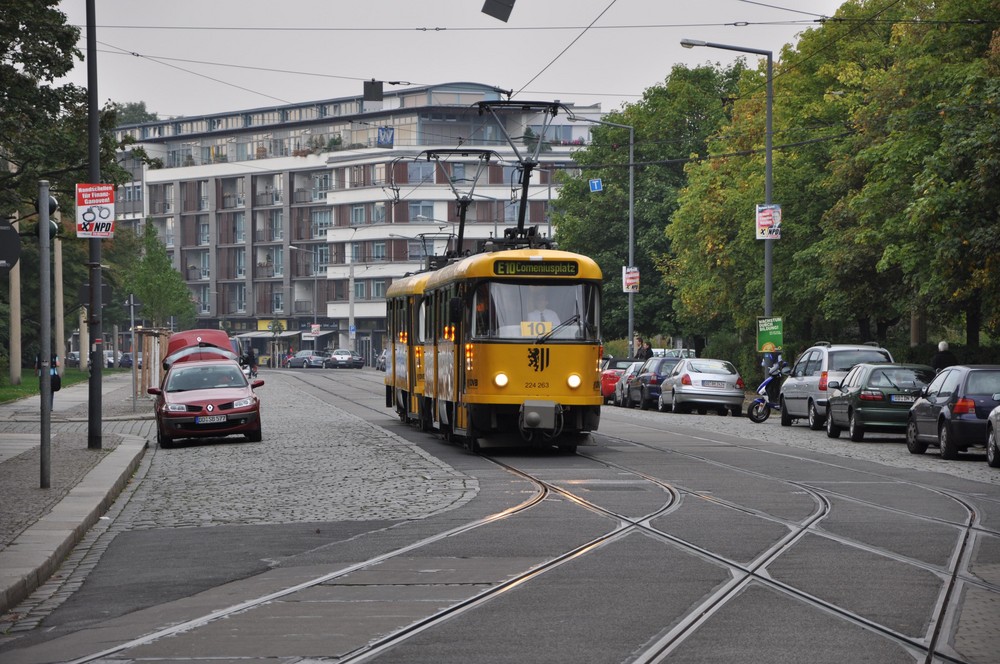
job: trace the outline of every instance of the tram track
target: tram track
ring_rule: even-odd
[[[690,612],[691,619],[676,627],[634,662],[660,662],[694,629],[729,598],[738,595],[741,589],[754,580],[883,635],[906,647],[923,653],[928,664],[936,657],[943,661],[960,662],[965,661],[938,651],[938,647],[946,628],[948,615],[954,610],[954,601],[959,583],[972,584],[997,593],[1000,589],[982,581],[967,572],[967,554],[971,539],[977,533],[1000,535],[997,531],[979,526],[976,506],[956,492],[946,491],[925,484],[818,460],[810,456],[780,453],[795,460],[826,465],[837,469],[863,473],[883,481],[891,481],[934,493],[959,505],[966,512],[966,519],[960,522],[905,510],[858,498],[842,492],[801,482],[789,483],[808,492],[826,508],[815,514],[795,532],[749,567],[743,566],[651,527],[650,531],[678,545],[727,565],[745,576]],[[948,525],[959,529],[962,535],[946,570],[934,565],[828,532],[817,533],[822,536],[873,554],[892,558],[902,563],[923,569],[945,579],[928,640],[915,639],[835,604],[810,595],[760,573],[807,532],[818,532],[813,529],[830,511],[831,507],[826,495],[916,519]],[[786,478],[752,471],[694,454],[672,450],[670,454],[677,454],[742,473],[773,481],[789,482]],[[600,459],[584,452],[577,453],[584,458],[658,481],[631,468]],[[750,446],[735,444],[715,438],[703,438],[706,442],[729,445],[758,453],[779,454]],[[651,445],[619,438],[617,440],[659,452],[664,450]],[[713,496],[712,500],[731,509],[744,510],[743,506],[728,503]],[[710,497],[696,491],[682,490],[706,500]],[[520,472],[506,464],[501,464],[514,471]]]
[[[732,578],[687,612],[684,617],[628,661],[647,663],[664,661],[694,633],[729,603],[734,601],[752,584],[759,584],[885,637],[911,652],[922,656],[924,662],[940,661],[962,664],[967,661],[938,649],[939,642],[948,636],[947,621],[962,583],[975,583],[996,593],[1000,589],[961,571],[968,565],[968,548],[975,534],[1000,535],[978,524],[975,506],[955,493],[877,473],[868,474],[883,481],[899,482],[932,491],[963,506],[968,518],[962,523],[883,505],[841,492],[743,468],[685,451],[669,450],[637,441],[600,434],[603,439],[635,445],[660,454],[677,454],[696,461],[765,480],[784,483],[808,495],[815,505],[811,514],[797,522],[690,488],[680,487],[637,469],[580,450],[578,456],[602,467],[628,473],[665,493],[666,499],[657,509],[639,516],[629,516],[603,506],[574,491],[500,459],[487,456],[481,458],[532,484],[533,494],[515,506],[450,529],[373,558],[146,635],[72,662],[94,662],[164,638],[195,630],[210,623],[252,609],[417,550],[446,539],[527,512],[549,498],[557,496],[589,512],[615,520],[617,524],[607,532],[559,554],[478,593],[337,658],[340,663],[368,661],[436,627],[468,613],[518,587],[543,579],[545,574],[638,531],[664,543],[724,567]],[[928,639],[917,639],[769,576],[766,568],[791,550],[808,534],[820,535],[877,555],[889,556],[946,578]],[[962,529],[962,538],[946,570],[817,528],[832,511],[830,497]],[[679,508],[686,497],[709,501],[723,508],[782,524],[789,532],[749,563],[741,563],[653,526],[654,520]],[[334,380],[325,374],[286,372],[288,376],[331,398],[344,399],[343,390],[314,379]],[[362,409],[390,419],[385,410],[351,400],[352,410]],[[860,473],[857,469],[787,453],[792,458]],[[366,379],[350,383],[365,389],[382,385]],[[716,444],[731,444],[723,440],[705,438]],[[733,445],[760,453],[758,447]]]

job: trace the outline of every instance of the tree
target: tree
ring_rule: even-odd
[[[86,90],[70,84],[56,86],[55,81],[66,75],[82,57],[76,46],[80,29],[66,24],[66,16],[57,8],[58,0],[40,0],[22,3],[6,2],[0,13],[0,181],[0,216],[6,218],[16,214],[22,219],[21,231],[30,231],[39,180],[49,180],[51,193],[60,201],[63,222],[64,280],[67,310],[64,315],[73,317],[78,304],[73,295],[87,279],[87,241],[75,239],[70,231],[74,217],[75,185],[89,181],[88,99]],[[116,162],[119,151],[127,147],[115,140],[114,129],[118,123],[115,106],[107,106],[99,114],[101,174],[104,182],[118,184],[131,180],[131,175]],[[38,244],[24,237],[21,255],[22,293],[38,293]],[[38,298],[22,297],[23,336],[27,339],[37,339],[39,334]],[[9,316],[0,317],[0,337],[6,337]],[[7,291],[5,287],[0,294],[0,304],[7,306]]]
[[[157,114],[152,112],[147,111],[145,102],[128,102],[121,104],[116,104],[115,107],[117,113],[118,125],[122,126],[154,121],[159,119]]]
[[[152,223],[146,223],[142,240],[143,253],[138,261],[134,261],[132,269],[126,273],[123,282],[126,291],[135,294],[143,304],[143,318],[155,327],[166,327],[171,317],[175,317],[178,327],[182,329],[192,327],[196,318],[196,309],[189,290],[183,279],[182,275],[173,268],[169,256]]]
[[[707,137],[713,133],[726,116],[724,100],[732,95],[742,64],[727,69],[675,67],[662,85],[645,90],[642,100],[606,117],[607,121],[634,127],[635,141],[635,261],[642,277],[640,292],[634,297],[636,329],[645,336],[683,332],[698,334],[698,330],[682,328],[675,319],[672,301],[676,287],[662,277],[660,269],[670,252],[670,242],[664,231],[677,205],[679,191],[686,181],[682,163],[689,155],[705,151]],[[594,124],[592,144],[574,153],[581,175],[560,173],[557,180],[563,185],[553,218],[557,228],[560,247],[592,256],[604,271],[602,322],[606,338],[624,337],[627,330],[627,297],[621,290],[621,267],[628,263],[628,129]],[[604,190],[599,194],[590,193],[588,182],[593,177],[604,181]]]

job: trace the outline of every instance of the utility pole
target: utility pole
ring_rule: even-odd
[[[91,340],[88,425],[88,449],[102,449],[102,374],[104,361],[103,352],[102,309],[101,239],[92,237],[89,241],[90,288],[89,327]],[[101,182],[99,106],[97,84],[96,0],[86,0],[87,38],[89,163],[88,178],[91,183],[97,184]]]

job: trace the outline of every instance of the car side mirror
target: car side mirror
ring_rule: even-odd
[[[254,389],[263,386],[266,382],[262,379],[256,379],[252,381],[251,386]]]
[[[158,387],[148,387],[147,389],[147,393],[151,395],[158,395],[162,393],[162,390]]]
[[[828,388],[831,389],[839,389],[841,385],[839,381],[835,380],[828,382]]]

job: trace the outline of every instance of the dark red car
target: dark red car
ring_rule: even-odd
[[[177,438],[214,438],[240,434],[252,443],[262,441],[259,399],[253,390],[265,384],[261,378],[249,383],[240,366],[234,359],[215,360],[183,361],[174,363],[166,373],[160,387],[149,387],[146,392],[156,396],[155,411],[157,422],[157,442],[163,448],[169,447]]]
[[[611,357],[605,359],[602,363],[602,368],[600,376],[601,386],[601,391],[604,403],[613,402],[615,395],[615,386],[626,369],[637,360],[630,358],[622,358],[620,359]]]

